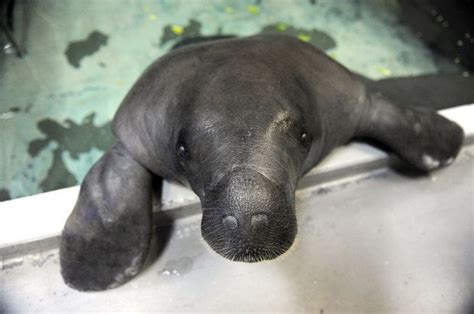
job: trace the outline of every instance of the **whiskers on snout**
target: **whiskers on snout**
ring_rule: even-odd
[[[230,250],[227,252],[222,252],[222,256],[230,260],[235,261],[251,263],[274,259],[287,251],[291,245],[287,248],[277,247],[272,248],[266,247],[249,247],[251,248],[244,247],[236,249]]]
[[[210,247],[218,254],[230,260],[250,263],[273,259],[285,253],[292,245],[296,235],[296,223],[276,224],[270,222],[271,219],[262,214],[257,214],[247,219],[238,219],[232,216],[221,216],[212,214],[210,215],[205,215],[207,219],[203,219],[202,228],[203,237]]]
[[[231,244],[223,238],[215,238],[212,240],[207,242],[212,249],[220,255],[232,261],[251,263],[274,259],[283,254],[291,247],[291,243],[279,245],[261,244],[258,247],[251,244],[243,244],[240,240],[238,244]],[[231,245],[222,246],[225,241]]]

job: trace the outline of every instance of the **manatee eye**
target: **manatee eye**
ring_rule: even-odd
[[[309,148],[311,145],[312,140],[312,136],[308,133],[304,131],[303,131],[300,137],[300,140],[304,147]]]
[[[187,155],[188,151],[184,143],[178,143],[177,148],[177,154],[179,158],[184,159]]]

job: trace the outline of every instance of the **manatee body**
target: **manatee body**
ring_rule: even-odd
[[[203,210],[202,235],[213,250],[231,260],[249,262],[275,258],[290,248],[297,232],[295,209],[295,189],[299,179],[325,157],[331,150],[355,137],[370,138],[388,147],[402,159],[415,168],[426,171],[445,166],[454,160],[462,144],[464,131],[457,125],[432,111],[395,104],[369,89],[363,80],[309,44],[282,35],[261,35],[240,39],[228,39],[184,46],[165,55],[150,66],[130,90],[115,116],[112,126],[118,142],[92,168],[82,184],[78,201],[64,228],[60,251],[62,274],[66,283],[78,290],[101,290],[118,286],[137,273],[145,259],[150,242],[152,226],[151,182],[154,176],[177,181],[189,186],[200,198]]]

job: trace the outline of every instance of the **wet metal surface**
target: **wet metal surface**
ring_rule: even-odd
[[[297,192],[297,211],[299,230],[297,241],[289,252],[277,260],[253,264],[246,264],[227,261],[210,250],[202,239],[200,233],[200,214],[180,219],[170,226],[163,225],[156,230],[155,243],[145,269],[135,278],[123,286],[110,291],[95,293],[80,293],[65,286],[60,278],[57,249],[3,262],[0,278],[0,312],[9,313],[23,312],[135,311],[304,311],[313,313],[356,312],[472,313],[474,301],[474,239],[473,234],[474,196],[474,149],[470,146],[463,149],[459,158],[452,166],[422,177],[408,177],[389,170],[369,173],[364,177],[325,187],[315,186]]]

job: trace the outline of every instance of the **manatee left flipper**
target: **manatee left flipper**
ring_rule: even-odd
[[[103,290],[115,287],[123,283],[136,274],[144,262],[149,248],[152,230],[152,209],[151,174],[131,157],[121,144],[117,144],[100,159],[90,170],[82,184],[78,200],[63,229],[60,252],[61,273],[66,283],[77,290],[88,291],[94,291]]]
[[[359,124],[356,136],[372,138],[388,146],[403,160],[422,171],[428,171],[448,165],[455,159],[461,148],[464,138],[463,129],[457,124],[434,112],[424,108],[415,107],[399,106],[389,101],[378,94],[372,94],[366,111]]]

